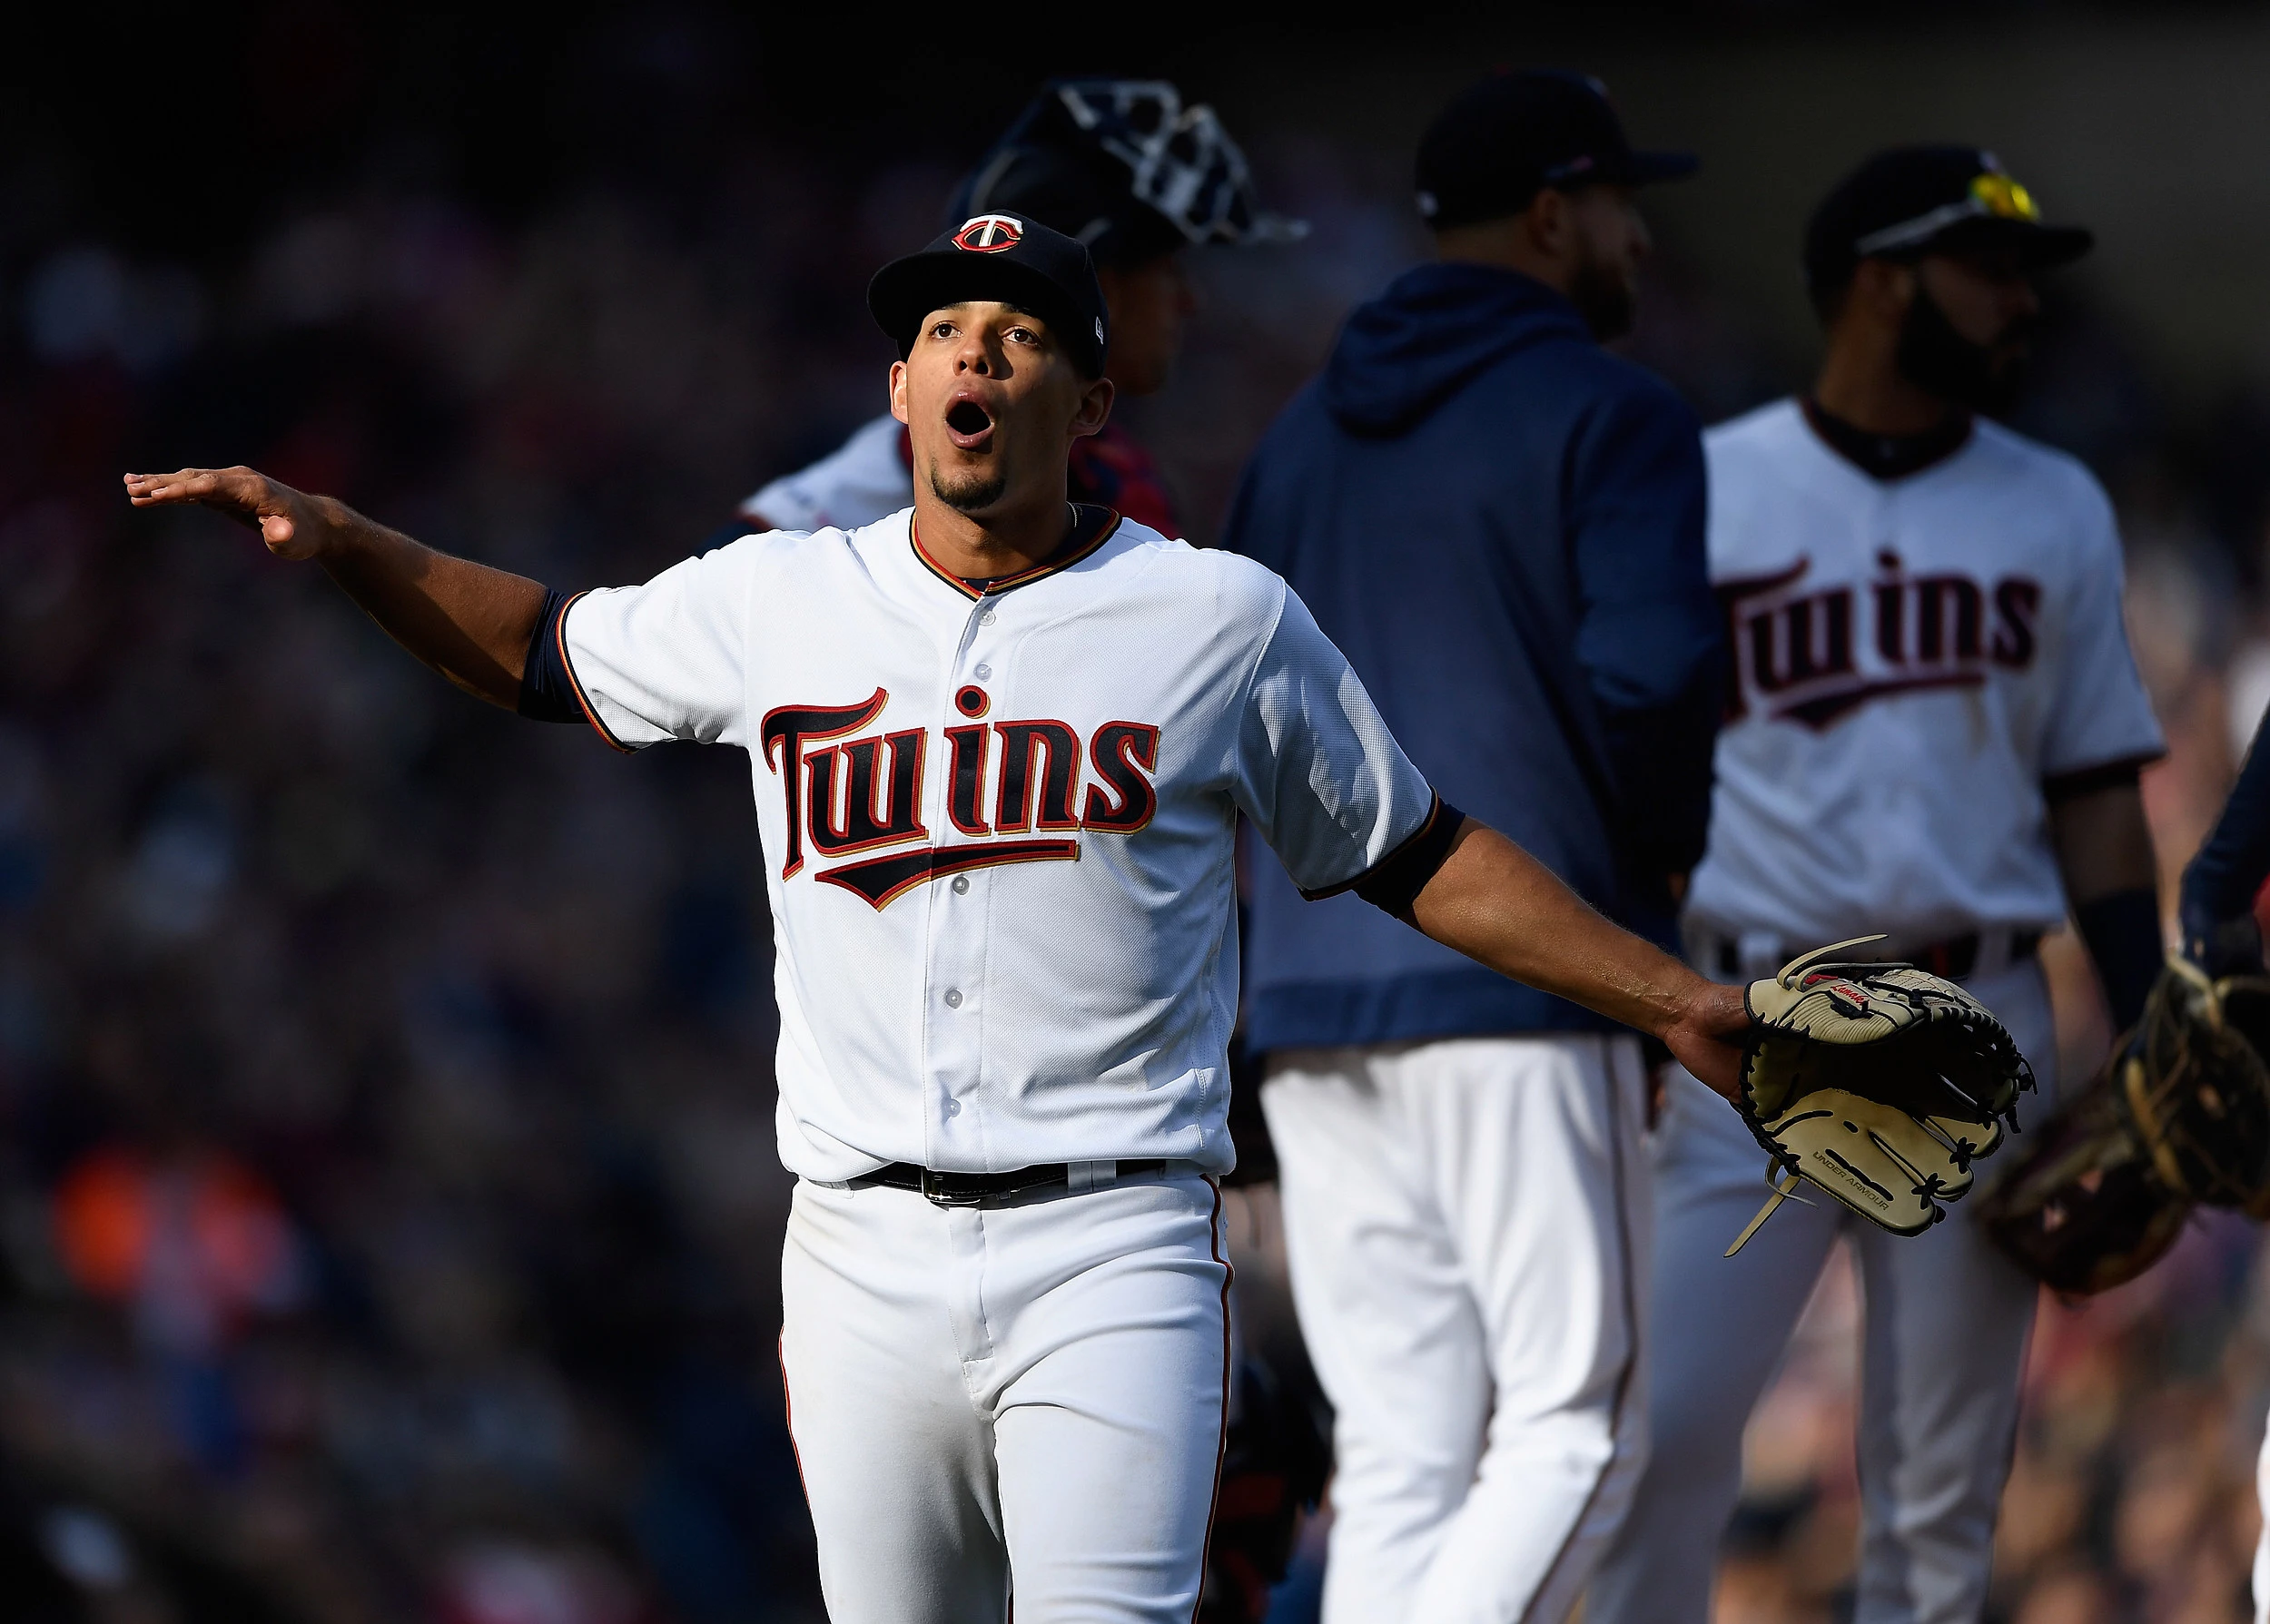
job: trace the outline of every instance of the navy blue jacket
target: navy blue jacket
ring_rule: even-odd
[[[1704,552],[1704,469],[1696,418],[1663,381],[1598,347],[1572,303],[1531,278],[1484,266],[1438,263],[1410,271],[1352,315],[1326,369],[1271,428],[1244,476],[1226,543],[1284,575],[1351,662],[1406,751],[1446,801],[1519,842],[1598,908],[1667,945],[1674,939],[1667,876],[1692,869],[1703,850],[1724,655]],[[1255,1050],[1453,1036],[1607,1029],[1590,1012],[1501,978],[1350,895],[1308,904],[1266,851],[1249,868],[1247,1038]]]

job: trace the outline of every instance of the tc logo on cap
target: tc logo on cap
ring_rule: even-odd
[[[1002,214],[984,214],[969,219],[951,238],[957,248],[975,252],[999,252],[1012,247],[1022,240],[1025,229],[1022,221]]]

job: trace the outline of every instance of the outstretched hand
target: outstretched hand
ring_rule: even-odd
[[[1663,1041],[1686,1070],[1730,1101],[1738,1097],[1745,1040],[1752,1024],[1742,988],[1704,982],[1692,997],[1680,1017],[1659,1034]]]
[[[317,499],[242,466],[224,469],[187,468],[163,475],[126,474],[123,479],[131,502],[137,507],[202,504],[258,530],[271,553],[288,559],[310,559],[320,550],[327,527]]]

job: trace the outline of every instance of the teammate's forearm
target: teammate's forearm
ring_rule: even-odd
[[[2118,892],[2156,888],[2156,859],[2138,784],[2133,779],[2050,800],[2048,811],[2051,841],[2069,902],[2078,907]]]
[[[1412,904],[1411,920],[1426,934],[1514,979],[1574,1001],[1640,1031],[1666,1038],[1683,1024],[1712,1031],[1738,1029],[1739,996],[1734,989],[1715,986],[1676,960],[1609,921],[1515,843],[1469,819],[1448,856]]]
[[[407,651],[467,692],[510,710],[518,705],[526,656],[545,603],[545,587],[533,580],[437,551],[326,497],[313,497],[327,531],[316,557],[335,582]]]

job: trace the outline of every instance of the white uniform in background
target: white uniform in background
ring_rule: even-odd
[[[593,724],[620,748],[675,738],[736,744],[749,751],[777,948],[779,1150],[798,1181],[785,1253],[783,1363],[830,1614],[840,1624],[1001,1624],[1013,1580],[1019,1617],[1188,1623],[1196,1605],[1220,1446],[1228,1361],[1217,1176],[1230,1166],[1225,1053],[1237,1003],[1233,832],[1240,812],[1312,891],[1354,882],[1425,825],[1434,802],[1347,664],[1281,580],[1260,566],[1082,508],[1083,537],[1054,562],[976,592],[922,552],[906,511],[859,530],[755,536],[672,567],[644,586],[578,595],[560,618],[559,646]],[[889,1163],[976,1175],[1064,1163],[1065,1184],[962,1206],[867,1180]]]
[[[761,529],[803,531],[834,527],[846,530],[860,527],[908,507],[914,498],[905,427],[887,412],[857,428],[837,449],[801,469],[771,481],[741,503],[738,517]]]
[[[1783,400],[1709,432],[1711,574],[1727,608],[1737,678],[1719,744],[1708,854],[1691,883],[1685,934],[1696,967],[1722,980],[1759,978],[1807,947],[1882,930],[1892,936],[1879,950],[1951,971],[2005,1022],[2044,1087],[2019,1103],[2028,1126],[2043,1120],[2055,1097],[2055,1031],[2034,942],[2068,911],[2048,833],[2046,784],[2079,790],[2161,753],[2162,741],[2124,635],[2120,545],[2106,496],[2078,463],[1983,419],[1958,450],[1906,477],[1875,479],[1826,445],[1795,402]],[[1652,1454],[1632,1511],[1589,1595],[1589,1624],[1703,1624],[1722,1534],[1739,1493],[1742,1431],[1840,1233],[1853,1241],[1866,1312],[1858,1460],[1866,1504],[1856,1624],[1970,1624],[1983,1609],[1996,1511],[2014,1439],[2018,1383],[2038,1287],[1987,1243],[1965,1202],[1924,1236],[1904,1239],[1849,1220],[1836,1204],[1785,1205],[1734,1259],[1720,1255],[1763,1200],[1765,1156],[1736,1117],[1694,1079],[1675,1072],[1658,1137],[1650,1355]]]
[[[1646,1403],[1641,1368],[1649,1235],[1645,1069],[1636,1038],[1627,1034],[1534,1033],[1275,1052],[1262,1098],[1279,1161],[1296,1300],[1313,1363],[1335,1403],[1336,1502],[1323,1613],[1328,1624],[1562,1624],[1629,1501],[1643,1448]]]

